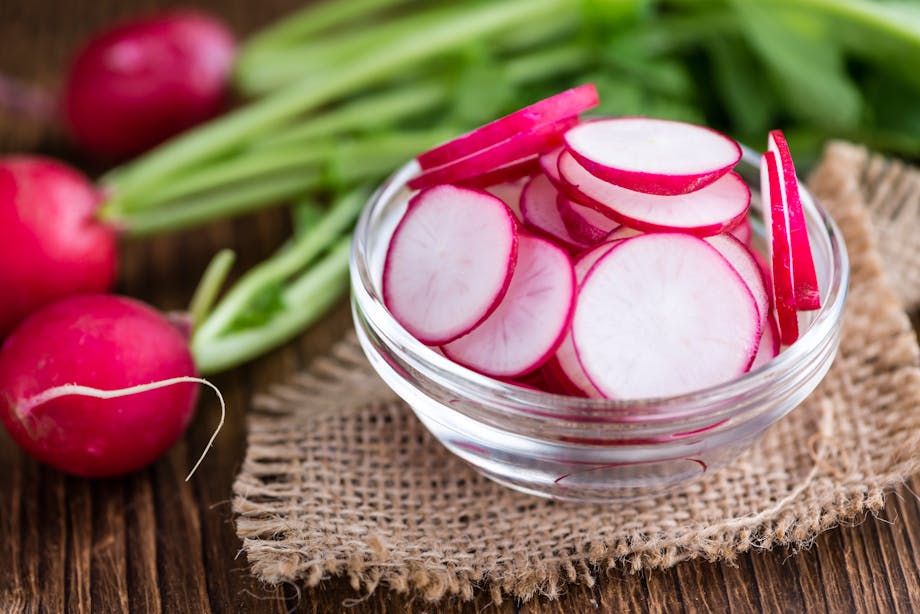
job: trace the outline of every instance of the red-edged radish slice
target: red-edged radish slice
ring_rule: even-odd
[[[786,213],[790,242],[792,271],[796,304],[797,310],[815,310],[820,308],[820,296],[814,263],[794,165],[785,137],[780,130],[772,130],[768,136],[768,150],[775,153],[779,162],[781,179],[780,190]]]
[[[663,196],[633,191],[612,184],[596,177],[587,171],[569,152],[560,155],[559,169],[562,180],[573,189],[566,194],[577,201],[595,208],[622,224],[644,231],[682,231],[702,236],[715,235],[736,224],[746,215],[750,201],[750,191],[744,182],[737,174],[730,172],[709,185],[694,192],[673,196]]]
[[[751,291],[757,306],[761,328],[765,327],[770,311],[770,298],[759,263],[751,252],[744,244],[731,234],[724,233],[706,238],[706,240],[722,254],[746,283]]]
[[[410,189],[418,189],[448,183],[457,183],[473,181],[485,174],[495,172],[496,168],[517,163],[527,158],[534,157],[558,146],[561,141],[562,133],[578,121],[576,116],[556,123],[537,127],[528,132],[524,132],[491,147],[477,152],[468,156],[428,170],[407,182]]]
[[[387,251],[383,274],[383,294],[385,304],[395,318],[416,338],[429,345],[446,343],[469,332],[485,319],[497,307],[507,288],[514,269],[517,247],[517,224],[510,210],[502,201],[487,193],[448,185],[442,185],[422,191],[411,199],[405,214],[395,230]]]
[[[606,238],[607,242],[629,238],[643,234],[643,232],[627,226],[620,226],[609,234]]]
[[[461,186],[482,189],[487,189],[495,185],[512,182],[535,175],[541,171],[538,155],[527,158],[498,167],[482,174],[454,183]]]
[[[566,252],[546,239],[519,233],[517,262],[508,288],[501,302],[491,315],[469,333],[441,347],[447,356],[458,363],[490,376],[515,378],[539,368],[554,353],[567,329],[574,299],[575,283],[572,265]]]
[[[572,201],[560,194],[557,200],[557,205],[564,223],[570,235],[580,242],[592,245],[604,240],[609,234],[618,228],[620,224],[596,210]]]
[[[539,158],[539,163],[542,171],[558,189],[562,183],[558,168],[558,159],[565,150],[564,146],[561,146],[543,154]]]
[[[769,314],[766,325],[763,329],[757,352],[753,360],[749,370],[753,370],[758,368],[778,356],[780,349],[780,343],[778,330],[776,321],[772,314]]]
[[[712,183],[725,174],[740,160],[742,153],[738,144],[730,138],[706,127],[677,121],[639,117],[621,117],[595,120],[584,122],[568,131],[565,136],[566,149],[593,175],[630,190],[661,195],[683,194],[698,190]]]
[[[519,222],[523,222],[520,204],[521,196],[527,180],[519,179],[514,181],[499,184],[486,188],[486,191],[504,202],[514,214],[516,218]]]
[[[561,243],[567,248],[574,251],[579,251],[589,246],[585,243],[581,243],[571,236],[566,228],[558,207],[558,193],[547,177],[541,174],[534,177],[526,184],[521,196],[521,209],[522,217],[526,226]]]
[[[753,296],[744,281],[719,252],[705,241],[684,233],[654,233],[619,242],[593,266],[580,287],[572,323],[572,337],[582,367],[595,386],[608,398],[632,399],[678,395],[724,382],[745,372],[753,359],[760,336],[759,318]]]
[[[746,216],[726,231],[731,234],[745,245],[750,247],[753,237],[753,232],[749,218]]]
[[[762,154],[760,167],[761,193],[764,224],[767,236],[768,261],[770,265],[773,304],[776,314],[781,344],[791,345],[798,337],[798,324],[795,295],[794,294],[789,236],[781,191],[781,178],[776,154],[770,150]]]
[[[416,157],[420,167],[425,170],[444,165],[490,147],[536,127],[574,116],[597,105],[599,100],[595,86],[590,83],[562,92],[523,108],[423,153]]]

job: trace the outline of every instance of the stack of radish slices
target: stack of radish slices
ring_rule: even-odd
[[[680,122],[639,117],[579,119],[579,115],[598,103],[595,88],[588,84],[543,100],[418,156],[421,171],[408,185],[416,191],[389,244],[383,274],[383,297],[389,311],[412,335],[461,365],[496,378],[557,393],[598,398],[633,399],[678,395],[725,382],[770,360],[798,337],[798,311],[818,309],[820,299],[794,168],[783,134],[772,131],[761,166],[768,259],[752,250],[748,211],[751,193],[733,169],[742,153],[735,141],[707,128]]]

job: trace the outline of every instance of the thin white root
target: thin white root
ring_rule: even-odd
[[[27,414],[35,407],[58,398],[68,396],[84,396],[102,399],[109,399],[122,397],[183,383],[196,383],[210,387],[217,395],[221,408],[220,421],[199,458],[185,479],[188,482],[200,465],[211,448],[225,422],[226,414],[226,406],[223,396],[217,387],[206,379],[188,376],[177,377],[115,390],[103,390],[91,387],[74,384],[68,384],[49,388],[30,398],[20,406],[19,415]]]

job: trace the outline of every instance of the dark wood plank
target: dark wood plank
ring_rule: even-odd
[[[778,547],[768,551],[758,551],[750,555],[753,569],[752,580],[756,583],[761,602],[762,611],[779,613],[792,612],[805,612],[805,602],[800,588],[786,565],[786,560],[791,554],[789,549]]]
[[[156,538],[157,528],[151,480],[152,470],[145,470],[126,478],[126,497],[131,502],[125,511],[127,563],[127,591],[130,610],[142,614],[160,614],[162,610],[160,601],[157,568]]]
[[[42,580],[40,576],[42,564],[41,548],[42,530],[40,519],[40,495],[42,488],[40,481],[40,470],[38,464],[30,458],[26,458],[19,467],[22,476],[21,507],[20,517],[21,521],[21,583],[24,597],[27,601],[27,611],[37,611],[42,600],[47,599],[41,590]]]
[[[730,606],[727,594],[724,589],[724,583],[721,566],[700,561],[693,561],[679,564],[674,568],[684,599],[684,606],[687,612],[694,613],[720,613],[729,611]]]
[[[3,468],[0,472],[0,554],[7,563],[0,566],[0,610],[11,612],[24,612],[27,604],[24,582],[22,531],[22,501],[25,487],[21,465],[24,458],[4,431],[0,430],[0,464]]]
[[[648,609],[651,614],[674,614],[687,611],[685,605],[687,600],[683,594],[683,590],[674,568],[667,570],[652,570],[644,572],[644,579],[648,596]]]
[[[67,575],[65,591],[67,612],[74,614],[90,614],[92,610],[91,581],[93,565],[93,544],[92,540],[93,512],[91,482],[77,478],[69,478],[66,486],[68,526],[67,530],[68,542],[66,570]]]
[[[857,585],[848,581],[850,572],[847,566],[847,558],[841,530],[833,530],[825,533],[817,538],[811,554],[819,560],[820,574],[820,583],[829,607],[834,611],[857,611],[856,595]]]
[[[645,583],[639,575],[628,574],[620,570],[610,569],[599,572],[596,590],[601,612],[616,612],[645,613],[649,611],[648,602],[649,597],[645,587]]]
[[[92,530],[92,550],[91,559],[93,579],[92,588],[92,605],[100,611],[115,612],[127,612],[129,607],[127,588],[127,564],[124,484],[122,479],[99,481],[93,484],[95,509]]]

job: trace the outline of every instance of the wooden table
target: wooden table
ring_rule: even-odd
[[[778,550],[745,554],[732,563],[687,562],[667,571],[640,574],[602,573],[595,588],[571,587],[556,603],[538,599],[524,605],[507,602],[498,608],[484,592],[474,602],[430,604],[382,590],[364,601],[343,579],[328,580],[315,590],[265,586],[251,576],[234,531],[229,501],[232,483],[245,451],[245,410],[253,393],[293,372],[330,346],[351,324],[344,303],[300,340],[250,365],[215,378],[230,403],[228,423],[206,461],[189,484],[182,480],[207,440],[216,419],[216,404],[206,394],[187,436],[154,466],[124,479],[90,481],[68,477],[38,464],[19,452],[3,432],[0,441],[0,612],[286,612],[368,611],[379,612],[503,611],[797,612],[920,611],[920,517],[920,478],[893,493],[879,518],[823,534],[805,551]],[[219,246],[233,246],[240,254],[239,271],[270,252],[288,230],[284,212],[276,211],[171,237],[125,244],[119,291],[148,301],[166,310],[184,307],[207,260]],[[170,3],[156,1],[4,0],[0,8],[0,72],[50,84],[74,43],[111,19]],[[0,152],[37,151],[58,156],[94,171],[50,128],[0,114]],[[243,34],[297,5],[296,0],[212,0],[208,2]]]

